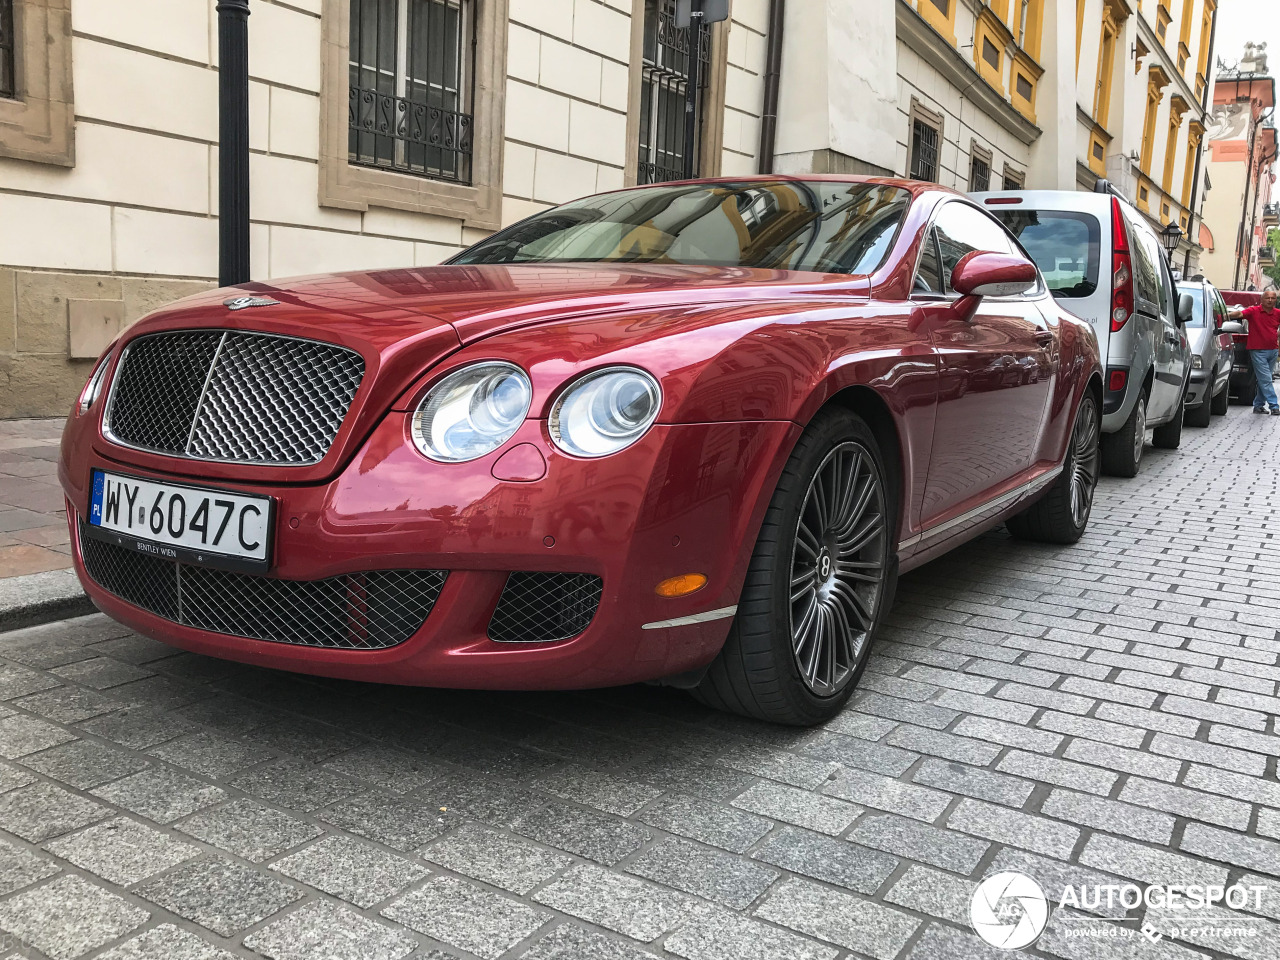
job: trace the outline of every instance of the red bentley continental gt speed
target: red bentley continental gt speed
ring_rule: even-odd
[[[606,193],[542,212],[466,250],[447,265],[248,284],[182,300],[135,323],[100,359],[66,425],[59,465],[80,580],[100,609],[143,634],[200,653],[294,671],[395,684],[488,689],[563,689],[658,681],[692,690],[706,703],[768,720],[809,725],[833,716],[852,693],[899,575],[1002,522],[1017,537],[1070,544],[1085,530],[1096,485],[1101,376],[1092,329],[1058,307],[1025,252],[996,221],[963,197],[930,184],[885,179],[775,177],[666,184]]]

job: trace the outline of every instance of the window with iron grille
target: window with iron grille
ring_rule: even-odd
[[[0,0],[0,97],[13,98],[16,92],[15,49],[15,38],[13,0]]]
[[[971,159],[970,190],[975,192],[988,191],[990,182],[990,165],[989,161],[975,154]]]
[[[349,162],[437,179],[469,184],[472,178],[473,120],[476,0],[351,0],[349,119]]]
[[[691,51],[693,30],[675,28],[675,0],[646,0],[645,10],[639,143],[638,183],[643,184],[684,179],[686,163],[686,113],[687,93],[692,63]],[[704,108],[710,71],[711,30],[703,28],[699,55],[701,63],[697,107],[695,151],[701,140]],[[695,154],[693,169],[698,172],[701,158]]]
[[[911,161],[910,177],[913,179],[936,182],[938,177],[938,161],[939,129],[918,118],[913,121],[912,128]]]

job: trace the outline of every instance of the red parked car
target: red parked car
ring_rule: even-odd
[[[468,249],[447,265],[247,284],[183,300],[136,323],[101,358],[65,428],[60,465],[79,577],[106,613],[144,634],[192,651],[278,668],[368,681],[488,689],[562,689],[661,680],[727,709],[786,723],[818,723],[839,711],[859,677],[901,571],[917,566],[1003,521],[1017,537],[1071,543],[1085,530],[1096,485],[1101,376],[1091,328],[1056,306],[1035,267],[1003,227],[964,197],[930,184],[883,179],[774,177],[647,186],[588,198],[537,214]]]

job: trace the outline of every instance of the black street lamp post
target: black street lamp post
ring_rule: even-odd
[[[1173,255],[1177,249],[1184,235],[1183,231],[1176,222],[1170,221],[1164,228],[1160,234],[1162,243],[1168,254],[1171,267]]]
[[[244,283],[250,279],[249,203],[249,89],[247,20],[250,12],[248,0],[218,0],[220,128],[219,157],[219,279],[222,286]]]

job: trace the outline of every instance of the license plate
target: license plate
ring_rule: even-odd
[[[89,532],[95,537],[162,558],[238,570],[261,571],[268,567],[274,503],[271,498],[141,479],[94,469],[88,523]]]

